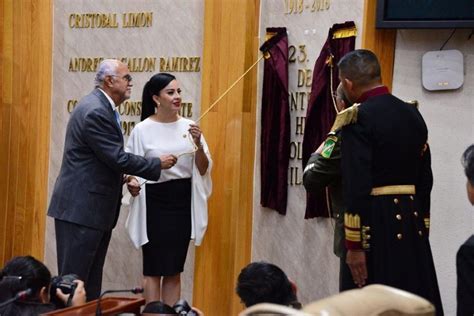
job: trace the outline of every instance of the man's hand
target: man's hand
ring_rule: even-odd
[[[177,157],[173,155],[163,155],[159,157],[161,161],[161,168],[164,169],[168,169],[172,167],[176,164],[177,160]]]
[[[139,181],[134,177],[133,176],[129,176],[127,179],[127,188],[131,195],[134,197],[138,196],[141,189]]]
[[[364,251],[360,250],[348,250],[347,252],[346,261],[351,271],[354,282],[358,287],[363,287],[366,283],[367,275],[367,271],[366,256]]]
[[[82,305],[86,303],[86,292],[84,286],[84,282],[80,280],[74,280],[73,282],[77,284],[76,288],[73,295],[71,302],[71,306],[77,306]],[[56,291],[56,294],[59,299],[64,302],[65,306],[67,304],[70,294],[64,294],[59,287]]]

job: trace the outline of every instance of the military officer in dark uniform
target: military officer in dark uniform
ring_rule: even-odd
[[[460,316],[474,315],[474,235],[473,235],[462,244],[456,255],[457,281],[457,315]],[[474,144],[471,144],[464,152],[462,156],[462,161],[467,179],[466,186],[468,199],[473,206],[474,204]]]
[[[341,161],[344,197],[347,207],[344,216],[347,256],[346,261],[349,266],[355,283],[359,286],[374,283],[381,283],[408,291],[426,298],[435,305],[437,315],[443,315],[442,307],[434,264],[428,237],[430,201],[430,194],[432,186],[432,174],[429,148],[427,144],[427,127],[417,108],[391,95],[386,87],[381,84],[380,66],[374,53],[367,50],[356,50],[345,55],[339,62],[339,75],[345,95],[352,102],[360,103],[356,108],[358,113],[350,118],[353,123],[343,127],[342,132]]]
[[[346,263],[346,249],[344,243],[344,215],[345,205],[343,201],[342,192],[341,167],[341,153],[340,149],[341,143],[341,128],[333,128],[327,138],[309,159],[304,171],[303,178],[303,185],[308,192],[315,192],[327,189],[329,192],[331,204],[330,210],[331,216],[335,218],[334,236],[334,252],[340,259],[339,286],[340,291],[351,289],[356,287],[353,281],[350,270]],[[342,87],[340,84],[336,91],[335,100],[338,111],[342,111],[351,105],[343,93]]]

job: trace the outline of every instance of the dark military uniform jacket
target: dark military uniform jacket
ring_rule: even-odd
[[[434,304],[438,315],[443,314],[436,274],[428,238],[428,231],[427,227],[430,209],[430,194],[433,183],[429,148],[427,144],[428,133],[426,124],[417,108],[389,94],[387,87],[378,87],[365,93],[358,102],[357,122],[343,127],[342,134],[342,171],[344,198],[348,208],[344,216],[346,245],[347,249],[366,251],[368,277],[367,284],[381,283],[408,291],[426,298]]]
[[[456,255],[457,285],[457,315],[459,316],[474,315],[474,235],[473,235],[463,244],[462,244]]]
[[[313,153],[309,159],[304,171],[303,178],[303,185],[307,191],[321,191],[328,187],[330,196],[331,206],[330,210],[333,216],[336,220],[334,236],[334,252],[338,257],[342,257],[345,253],[344,238],[344,212],[345,208],[342,195],[341,165],[341,130],[334,132],[330,132],[324,144],[321,154],[317,153]]]
[[[421,115],[416,107],[399,99],[388,93],[387,87],[379,87],[370,91],[361,97],[362,104],[358,105],[357,123],[344,126],[342,134],[344,141],[342,145],[342,169],[344,180],[344,198],[348,205],[348,210],[345,215],[346,237],[346,245],[348,249],[370,249],[370,225],[369,220],[373,207],[375,197],[372,193],[373,188],[389,186],[401,186],[412,185],[416,193],[411,193],[409,197],[413,201],[413,206],[416,210],[416,216],[421,219],[419,229],[423,233],[428,233],[430,208],[430,194],[433,183],[430,152],[427,143],[427,127]],[[395,204],[400,204],[396,196],[391,201]],[[388,195],[398,195],[392,193]]]

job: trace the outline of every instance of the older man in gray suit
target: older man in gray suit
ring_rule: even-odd
[[[148,159],[125,152],[123,146],[123,139],[118,112],[114,108],[130,97],[132,80],[127,66],[117,60],[108,59],[101,62],[95,80],[96,88],[80,101],[72,113],[67,126],[63,158],[60,172],[55,184],[48,212],[49,216],[55,218],[55,223],[58,263],[58,271],[60,275],[73,273],[78,275],[85,283],[88,300],[96,299],[100,295],[104,262],[112,231],[118,219],[123,178],[123,174],[130,174],[157,181],[162,169],[172,168],[178,158],[172,155],[166,155],[152,159]]]

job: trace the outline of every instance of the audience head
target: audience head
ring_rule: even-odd
[[[173,80],[177,80],[175,76],[168,73],[158,73],[151,77],[149,81],[145,85],[143,90],[142,99],[142,108],[141,119],[142,121],[155,113],[155,109],[159,104],[159,98],[161,93],[163,89],[169,85]]]
[[[18,294],[22,293],[22,297],[12,303],[0,308],[0,315],[8,316],[11,315],[36,315],[48,312],[57,307],[50,299],[54,298],[55,302],[59,300],[65,304],[70,298],[70,303],[74,306],[85,304],[86,299],[86,295],[83,282],[79,280],[74,280],[76,287],[72,297],[68,294],[63,293],[59,288],[55,290],[54,297],[50,297],[50,290],[56,288],[51,285],[52,280],[50,271],[43,263],[31,256],[19,256],[9,260],[0,272],[0,303],[15,298]]]
[[[0,315],[10,316],[11,315],[36,315],[51,310],[43,308],[44,304],[49,302],[49,290],[51,278],[51,274],[45,265],[31,256],[26,256],[22,257],[15,257],[8,262],[0,272],[0,302],[4,302],[13,298],[22,291],[29,291],[29,293],[15,301],[0,308]]]
[[[178,315],[174,309],[170,306],[160,301],[154,301],[147,304],[146,305],[143,311],[142,315],[146,316],[147,315]]]
[[[0,273],[0,301],[3,301],[13,297],[19,292],[24,290],[31,289],[29,300],[35,300],[41,302],[49,302],[49,287],[51,280],[51,275],[47,267],[41,262],[31,256],[23,256],[21,257],[16,257],[7,262],[5,266]]]
[[[296,288],[286,275],[280,268],[273,264],[265,262],[254,262],[245,267],[240,273],[237,281],[236,292],[246,307],[249,307],[259,303],[273,303],[297,308],[301,308],[301,304],[297,301],[296,292]]]
[[[100,88],[104,91],[111,97],[115,104],[117,106],[126,100],[130,98],[132,83],[131,84],[132,79],[127,65],[115,59],[104,59],[99,65],[95,78],[95,87]]]
[[[338,64],[339,72],[339,76],[346,96],[353,104],[366,91],[371,89],[381,84],[381,71],[379,62],[375,54],[369,50],[359,49],[348,53],[342,57]]]
[[[468,198],[471,204],[474,205],[474,144],[472,144],[465,150],[462,156],[462,162],[464,169],[465,174],[467,178],[467,184],[466,182],[467,192]]]

